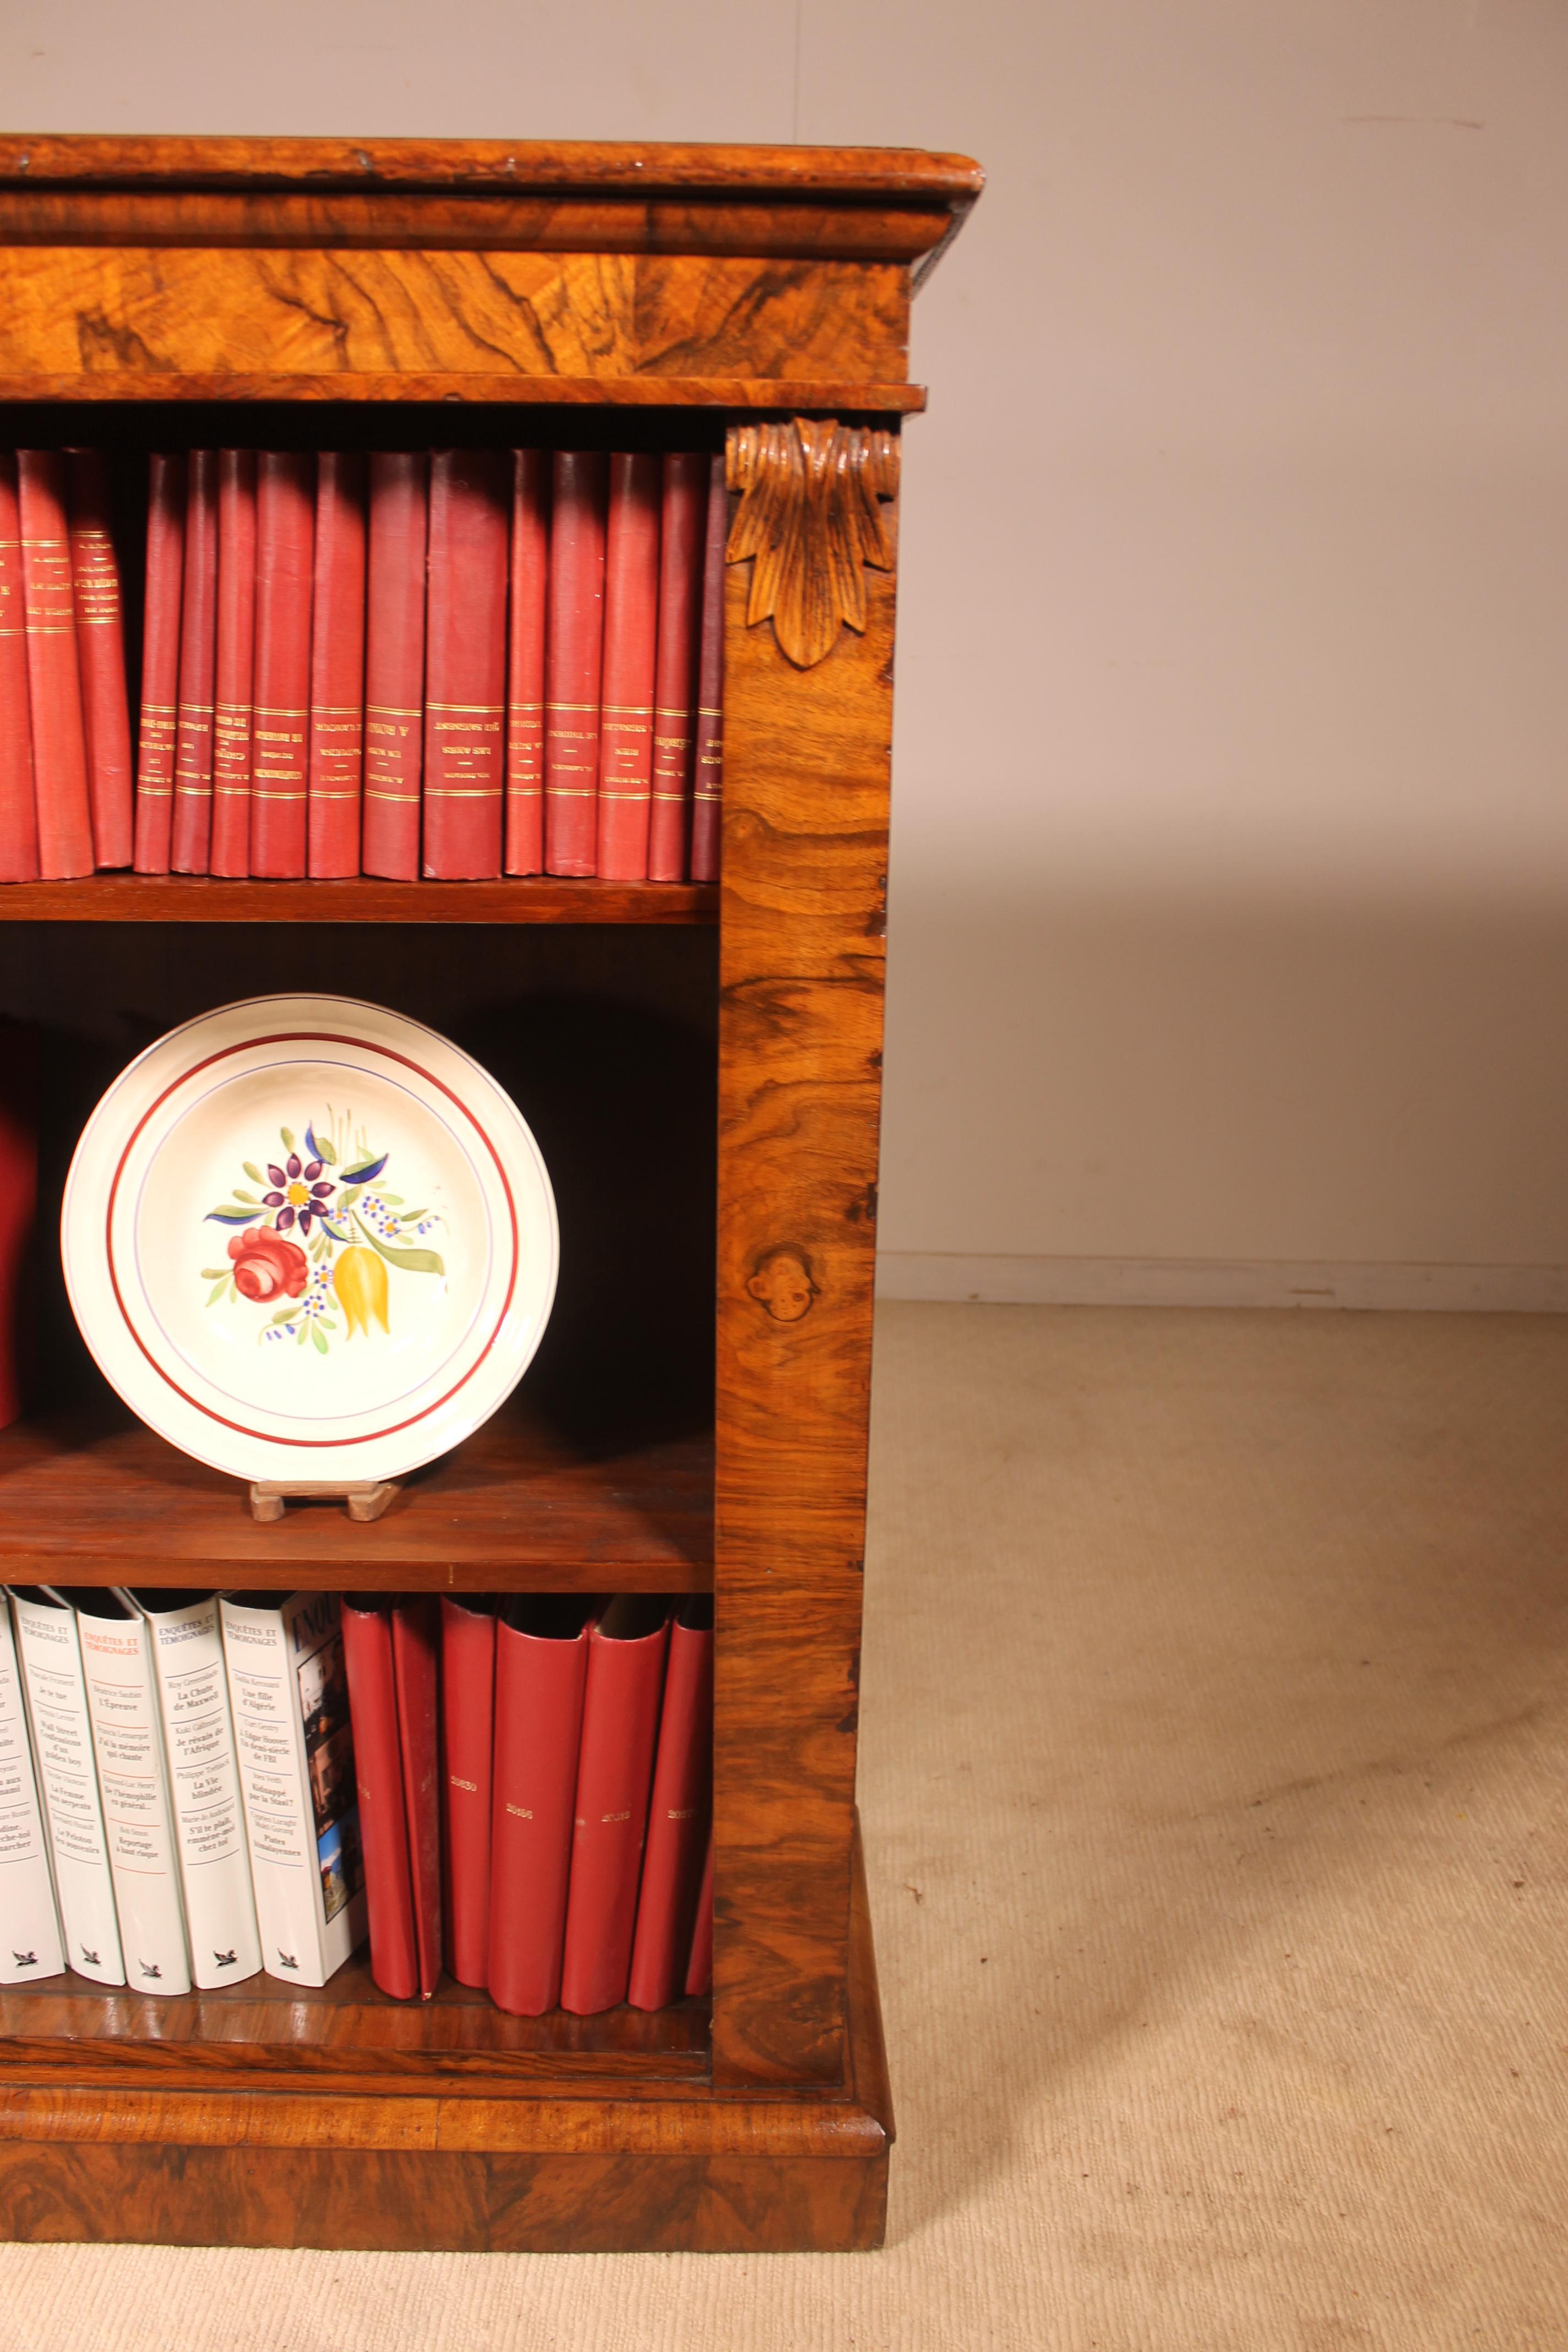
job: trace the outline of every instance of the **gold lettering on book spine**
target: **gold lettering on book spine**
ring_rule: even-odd
[[[796,668],[813,667],[832,651],[843,625],[863,633],[867,620],[865,566],[890,572],[894,562],[879,507],[898,492],[900,447],[897,436],[884,429],[842,425],[835,420],[795,418],[785,424],[744,425],[731,428],[727,440],[727,488],[741,494],[726,547],[726,562],[753,562],[746,623],[752,627],[771,617],[779,648]]]

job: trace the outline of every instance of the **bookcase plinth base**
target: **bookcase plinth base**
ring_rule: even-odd
[[[124,2242],[368,2251],[544,2252],[822,2252],[874,2250],[883,2242],[892,2123],[868,1915],[858,1868],[849,1979],[849,2080],[843,2093],[726,2091],[642,2073],[564,2092],[560,2077],[495,2096],[434,2087],[374,2094],[258,2070],[255,2087],[199,2088],[182,2079],[178,2044],[170,2044],[160,2086],[113,2084],[109,2069],[95,2082],[50,2081],[37,2064],[9,2065],[0,2053],[0,2237],[26,2242]]]

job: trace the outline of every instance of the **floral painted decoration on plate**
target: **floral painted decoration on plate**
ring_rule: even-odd
[[[324,1357],[334,1338],[392,1332],[389,1266],[400,1275],[443,1277],[445,1260],[434,1248],[409,1245],[443,1225],[437,1212],[410,1207],[384,1181],[392,1154],[375,1151],[363,1129],[354,1129],[352,1111],[335,1115],[329,1104],[324,1118],[306,1121],[302,1150],[292,1129],[279,1127],[282,1161],[242,1160],[243,1173],[261,1192],[239,1185],[205,1221],[235,1229],[226,1245],[229,1267],[203,1267],[201,1278],[213,1284],[205,1304],[270,1306],[276,1310],[258,1331],[258,1344],[308,1340]]]

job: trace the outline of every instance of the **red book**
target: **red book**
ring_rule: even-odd
[[[20,523],[16,458],[10,451],[0,451],[0,882],[26,881],[38,878],[37,812],[33,779]]]
[[[550,457],[542,449],[514,450],[509,593],[506,873],[514,876],[536,875],[544,869],[544,698],[549,524]]]
[[[134,775],[131,739],[121,576],[110,526],[110,506],[107,459],[101,450],[78,449],[67,453],[69,530],[94,856],[99,868],[128,867],[132,863]]]
[[[610,457],[597,813],[596,869],[599,877],[620,880],[647,879],[659,570],[660,463],[655,453]]]
[[[711,1790],[713,1615],[711,1598],[702,1597],[682,1602],[672,1622],[626,2000],[645,2011],[661,2009],[679,1998],[684,1987],[708,1836]]]
[[[254,708],[249,866],[253,877],[301,879],[306,872],[308,727],[310,669],[315,460],[308,452],[260,452],[258,460]]]
[[[210,857],[216,681],[218,550],[218,463],[216,450],[192,450],[188,461],[177,730],[171,865],[175,873],[206,874]]]
[[[215,695],[213,813],[209,871],[215,876],[239,879],[248,876],[252,746],[257,505],[257,459],[255,451],[229,449],[219,452],[217,628]]]
[[[37,1031],[18,1024],[0,1023],[0,1428],[18,1419],[27,1401],[32,1331],[28,1272],[37,1256],[35,1227],[37,1189]]]
[[[501,871],[507,631],[508,475],[501,452],[483,450],[435,452],[431,459],[426,709],[423,873],[429,879],[498,878]]]
[[[683,881],[688,874],[698,643],[710,460],[703,453],[668,452],[664,458],[660,584],[648,878],[659,881]]]
[[[442,1962],[439,1744],[438,1740],[439,1618],[433,1596],[414,1596],[399,1601],[392,1609],[392,1635],[400,1747],[420,1996],[429,2000],[437,1988]]]
[[[723,452],[711,457],[707,502],[696,722],[690,864],[690,878],[695,882],[712,882],[719,879],[721,812],[725,562],[728,524],[728,500]]]
[[[58,451],[17,451],[19,507],[26,637],[40,875],[44,879],[72,878],[93,872],[93,851],[70,551],[66,510],[64,459]]]
[[[322,451],[319,454],[315,536],[309,772],[309,874],[315,878],[351,878],[361,871],[361,806],[363,773],[366,593],[365,460],[363,454]]]
[[[489,1988],[495,2004],[512,2014],[537,2015],[555,2006],[560,1995],[563,1937],[573,1844],[573,1817],[587,1664],[589,1604],[566,1598],[522,1600],[510,1607],[497,1629]]]
[[[370,1935],[372,1975],[376,1985],[392,1998],[411,1999],[419,1991],[419,1967],[402,1764],[391,1607],[374,1599],[343,1599],[342,1629]]]
[[[437,1620],[433,1603],[423,1596],[393,1602],[381,1597],[344,1598],[342,1623],[370,1930],[372,1974],[377,1986],[394,1999],[430,1998],[439,1975],[441,1947],[438,1780]]]
[[[571,1877],[562,1976],[561,2006],[576,2014],[597,2013],[626,2000],[668,1633],[664,1603],[647,1596],[622,1596],[612,1602],[591,1633],[574,1814]]]
[[[556,451],[553,457],[546,667],[545,869],[555,876],[591,877],[595,871],[606,514],[606,470],[604,454],[593,451]]]
[[[151,459],[143,623],[142,688],[135,813],[134,870],[143,874],[166,874],[170,867],[182,610],[186,467],[184,456],[153,455]]]
[[[496,1622],[492,1604],[483,1600],[442,1597],[441,1690],[445,1750],[442,1789],[443,1855],[447,1968],[458,1982],[482,1990],[488,1982]]]
[[[712,1987],[712,1954],[713,1839],[710,1831],[684,1990],[687,1997],[700,1997],[710,1993]]]
[[[369,459],[369,539],[365,687],[365,744],[362,865],[366,875],[416,881],[419,875],[421,790],[423,759],[428,460],[425,453],[377,452]]]

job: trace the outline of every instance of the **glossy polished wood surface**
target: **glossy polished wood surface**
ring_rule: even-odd
[[[709,2002],[687,2000],[657,2013],[620,2007],[590,2018],[558,2011],[535,2018],[512,2017],[497,2009],[486,1994],[444,1978],[430,2001],[395,2000],[377,1990],[363,1952],[321,1988],[296,1986],[265,1973],[229,1988],[160,2000],[100,1986],[70,1974],[25,1988],[0,1988],[0,2068],[6,2082],[166,2087],[173,2082],[241,2088],[307,2076],[319,2088],[328,2077],[362,2095],[383,2084],[405,2093],[414,2084],[471,2093],[526,2084],[625,2080],[630,2096],[660,2084],[708,2079]]]
[[[349,378],[361,372],[585,378],[735,376],[900,380],[907,373],[908,269],[900,266],[715,257],[379,249],[350,255],[306,248],[58,247],[11,247],[0,269],[0,376],[57,379],[101,373],[175,378],[269,373]]]
[[[788,662],[770,627],[749,627],[749,565],[735,563],[728,574],[724,832],[721,891],[716,1586],[722,1637],[716,1651],[715,2080],[826,2082],[842,2079],[877,1193],[894,614],[892,570],[866,572],[864,632],[842,631],[827,656],[805,670]],[[895,501],[881,506],[886,555],[896,555]]]
[[[707,1437],[564,1439],[516,1399],[453,1454],[410,1477],[384,1515],[368,1527],[353,1524],[339,1504],[290,1504],[281,1522],[259,1526],[250,1516],[246,1485],[186,1457],[120,1409],[15,1424],[0,1433],[0,1580],[14,1583],[107,1583],[171,1587],[247,1586],[285,1591],[315,1584],[334,1590],[693,1591],[712,1583],[712,1448]]]
[[[580,2071],[576,2093],[519,2074],[504,2087],[444,2079],[440,2090],[277,2075],[264,2095],[183,2068],[180,2050],[169,2050],[164,2088],[110,2074],[82,2082],[58,2063],[0,2086],[0,2206],[8,2236],[26,2240],[474,2251],[847,2251],[879,2246],[885,2228],[888,2158],[893,2135],[863,1871],[852,1869],[846,2082],[838,2095],[759,2098],[689,2080],[656,2080],[682,2063],[673,2048],[639,2059],[601,2052],[593,2079]],[[672,2039],[700,2027],[700,2011],[663,2012]],[[613,2042],[626,2011],[585,2022]]]
[[[906,383],[774,380],[744,377],[615,376],[595,378],[470,373],[440,374],[364,371],[347,375],[226,373],[211,376],[185,371],[179,378],[97,367],[90,375],[0,374],[0,402],[60,404],[79,402],[221,403],[446,404],[454,406],[635,410],[683,408],[751,411],[830,409],[836,414],[900,415],[921,413],[928,404],[924,387]]]
[[[348,880],[237,881],[192,877],[103,873],[81,879],[0,886],[0,920],[93,922],[314,922],[618,925],[714,924],[718,919],[717,886],[624,883],[541,877],[485,882],[398,882],[366,877]]]

